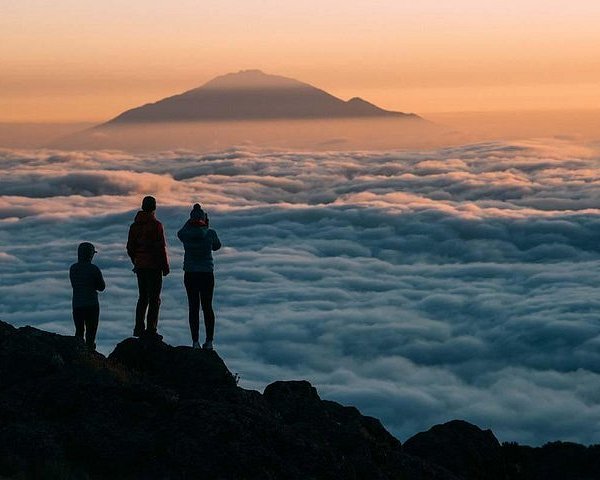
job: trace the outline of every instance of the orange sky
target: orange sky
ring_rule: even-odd
[[[491,0],[367,0],[305,0],[291,3],[272,0],[182,0],[173,3],[161,0],[56,0],[24,0],[3,2],[0,18],[0,121],[102,121],[132,107],[198,86],[219,74],[257,67],[267,72],[293,77],[325,89],[343,99],[358,95],[387,108],[420,113],[448,111],[543,109],[587,109],[600,108],[600,2],[595,0]]]

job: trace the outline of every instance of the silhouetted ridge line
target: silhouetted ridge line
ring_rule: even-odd
[[[266,74],[258,70],[246,70],[217,77],[200,87],[161,100],[128,110],[103,125],[112,126],[125,124],[167,122],[186,122],[210,120],[253,120],[286,119],[350,118],[375,117],[396,117],[410,119],[421,119],[417,115],[385,110],[373,104],[356,97],[346,102],[314,86],[286,77]]]
[[[281,479],[478,480],[580,480],[597,478],[600,470],[600,447],[557,442],[536,449],[511,443],[500,445],[491,431],[457,420],[436,426],[407,440],[403,447],[375,418],[362,415],[356,408],[321,399],[315,388],[305,381],[276,381],[265,388],[264,394],[238,387],[236,378],[215,351],[170,346],[154,337],[143,339],[130,338],[120,342],[108,358],[87,348],[81,340],[26,327],[17,329],[0,320],[0,478],[37,479],[41,478],[80,479],[181,479],[186,478]]]

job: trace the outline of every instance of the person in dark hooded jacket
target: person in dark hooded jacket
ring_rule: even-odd
[[[136,274],[138,283],[139,296],[136,308],[136,316],[133,336],[139,337],[145,334],[155,337],[159,336],[157,332],[158,316],[161,302],[160,295],[162,287],[162,277],[169,274],[169,265],[166,248],[166,243],[163,226],[155,217],[156,201],[154,197],[148,196],[142,200],[142,210],[137,212],[134,223],[130,226],[127,245],[127,252],[134,266],[133,270]],[[148,316],[145,323],[146,311]]]
[[[182,241],[184,248],[184,282],[188,298],[189,314],[189,322],[193,344],[193,348],[200,348],[199,341],[199,310],[201,305],[205,324],[206,338],[202,348],[209,350],[213,349],[215,318],[212,303],[215,282],[214,277],[214,266],[212,252],[221,248],[221,243],[215,230],[209,228],[209,222],[208,215],[204,212],[199,204],[195,204],[190,214],[190,218],[177,233],[178,238]]]
[[[85,331],[85,343],[91,349],[95,350],[96,346],[95,341],[99,320],[99,312],[98,291],[105,291],[105,283],[100,269],[95,265],[91,263],[93,257],[96,252],[94,245],[88,242],[79,243],[78,250],[78,262],[71,265],[69,272],[70,280],[73,290],[72,304],[73,310],[73,317],[75,325],[75,336],[83,340]]]

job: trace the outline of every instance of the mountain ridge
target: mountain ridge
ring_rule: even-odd
[[[237,387],[237,377],[231,373],[216,352],[169,346],[161,341],[129,338],[119,343],[109,357],[90,351],[74,337],[58,335],[29,327],[16,328],[0,320],[0,478],[83,480],[118,478],[127,479],[183,479],[190,478],[231,479],[472,480],[588,480],[597,478],[600,470],[600,445],[586,447],[572,443],[554,442],[535,448],[510,443],[500,444],[492,432],[457,419],[412,436],[403,444],[390,434],[377,419],[363,415],[355,408],[320,398],[315,388],[304,380],[274,381],[262,393]]]
[[[356,118],[392,117],[415,120],[421,119],[415,114],[385,110],[358,97],[345,101],[338,98],[321,89],[304,82],[282,76],[267,74],[259,70],[244,70],[219,76],[199,87],[124,111],[112,119],[100,125],[100,127],[163,122],[186,122],[216,120],[259,120],[292,119]]]

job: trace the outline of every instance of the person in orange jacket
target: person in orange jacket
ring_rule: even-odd
[[[162,287],[162,276],[168,275],[170,271],[166,248],[166,244],[163,226],[155,217],[156,201],[154,197],[148,196],[143,199],[141,211],[137,212],[134,222],[130,227],[127,244],[127,252],[134,266],[133,270],[137,276],[139,295],[136,308],[136,318],[133,336],[139,337],[145,334],[149,336],[159,336],[157,332],[158,315],[161,302],[160,295]],[[148,316],[145,323],[146,311]]]

